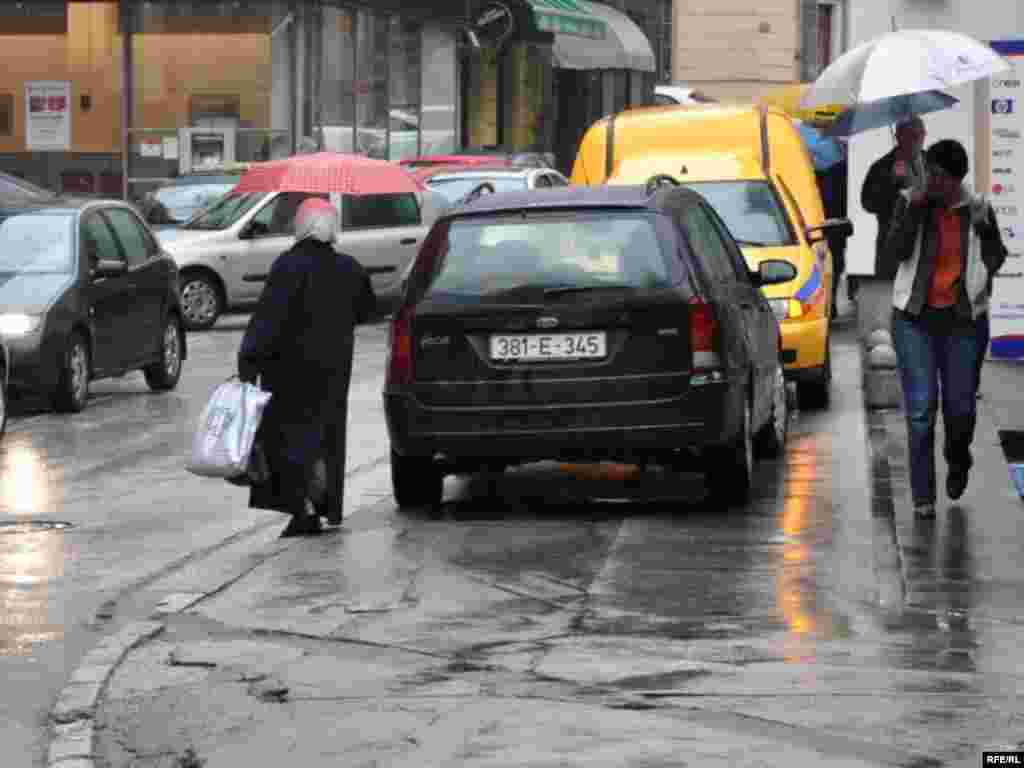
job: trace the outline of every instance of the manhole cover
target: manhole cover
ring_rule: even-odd
[[[23,534],[67,529],[74,526],[72,523],[61,521],[54,521],[37,520],[33,521],[0,521],[0,535],[6,535]]]

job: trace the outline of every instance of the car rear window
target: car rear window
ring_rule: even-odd
[[[492,297],[524,287],[547,288],[596,288],[651,289],[667,288],[677,282],[682,261],[665,244],[666,234],[672,231],[668,221],[651,212],[577,212],[570,213],[458,218],[451,221],[439,264],[426,291],[428,298],[459,297]]]
[[[430,179],[426,182],[429,188],[439,193],[450,203],[454,203],[472,191],[482,183],[487,182],[493,186],[496,193],[527,190],[526,178],[522,176],[489,177],[483,176],[473,176],[471,177],[437,178]]]
[[[740,245],[771,247],[795,245],[796,241],[778,196],[767,181],[692,182],[685,185],[698,192],[712,205]]]

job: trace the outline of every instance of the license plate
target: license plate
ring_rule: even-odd
[[[492,360],[501,361],[531,361],[595,359],[606,357],[606,336],[604,332],[581,333],[492,335],[490,339],[490,355]]]

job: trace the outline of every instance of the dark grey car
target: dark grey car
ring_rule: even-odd
[[[628,187],[579,187],[486,196],[448,213],[434,225],[408,278],[405,296],[392,321],[389,365],[383,396],[392,449],[391,462],[394,495],[401,506],[431,505],[441,501],[443,476],[542,460],[613,460],[705,469],[712,495],[725,504],[744,503],[749,496],[755,444],[768,454],[780,452],[786,438],[790,398],[781,367],[779,326],[759,286],[792,280],[796,270],[786,261],[768,260],[751,273],[731,234],[708,203],[693,190]]]
[[[47,397],[59,411],[78,411],[86,406],[91,380],[142,369],[149,387],[157,391],[173,389],[178,383],[186,350],[177,268],[133,207],[116,200],[56,199],[46,203],[0,202],[0,333],[10,350],[10,385],[13,392],[32,392]]]

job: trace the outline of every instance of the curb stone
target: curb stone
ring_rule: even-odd
[[[94,722],[100,696],[116,668],[130,651],[164,631],[166,625],[159,621],[137,621],[127,625],[119,632],[104,639],[88,652],[61,691],[47,718],[53,729],[53,737],[49,744],[46,764],[47,768],[96,768]],[[183,612],[223,587],[222,585],[205,593],[181,593],[168,596],[157,608],[156,615],[161,617]],[[373,507],[379,500],[374,497],[373,488],[362,488],[354,495],[356,501],[346,519],[357,512]],[[375,462],[371,468],[375,468],[383,462]],[[358,475],[353,479],[358,487]]]
[[[163,631],[164,624],[156,622],[135,622],[125,626],[121,631],[106,639],[88,653],[60,693],[49,718],[53,728],[53,737],[48,747],[47,768],[96,768],[93,758],[95,743],[94,718],[100,693],[121,660],[133,648]]]

